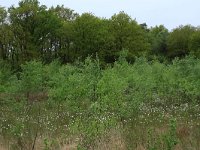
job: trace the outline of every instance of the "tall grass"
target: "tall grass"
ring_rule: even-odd
[[[198,149],[200,136],[199,108],[200,98],[200,60],[189,56],[180,60],[176,59],[170,64],[161,63],[155,60],[149,62],[144,58],[137,58],[134,64],[129,64],[122,56],[113,66],[102,69],[99,61],[88,58],[83,62],[79,62],[73,65],[62,65],[57,61],[45,66],[40,62],[34,61],[24,64],[20,73],[13,73],[1,63],[0,74],[0,123],[1,127],[0,134],[4,145],[9,149],[61,149],[67,145],[73,145],[78,149],[147,149],[151,150],[164,149],[170,150],[176,148],[185,149],[189,148]]]

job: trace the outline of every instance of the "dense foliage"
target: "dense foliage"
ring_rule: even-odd
[[[153,123],[157,122],[155,127],[160,123],[164,123],[169,114],[182,120],[179,116],[190,116],[189,118],[193,120],[192,125],[198,125],[195,120],[199,120],[200,77],[200,60],[190,56],[180,60],[176,59],[170,64],[165,64],[155,60],[149,62],[144,58],[137,58],[134,64],[130,64],[125,60],[126,52],[122,52],[119,60],[115,62],[113,67],[109,66],[105,69],[101,69],[100,64],[98,59],[87,58],[84,62],[77,62],[73,65],[69,64],[65,65],[61,65],[58,60],[46,65],[38,61],[31,61],[21,66],[22,70],[19,74],[14,74],[10,71],[9,67],[2,62],[0,69],[0,107],[1,111],[0,122],[1,127],[0,134],[6,139],[10,139],[10,141],[17,140],[17,143],[10,143],[18,148],[31,149],[26,146],[32,146],[35,138],[48,137],[47,141],[56,137],[61,139],[78,138],[78,146],[87,149],[94,149],[95,144],[105,135],[115,129],[122,132],[120,133],[125,140],[126,148],[133,148],[138,139],[141,135],[134,129],[137,125],[141,127],[145,125],[148,127]],[[176,124],[172,117],[172,129],[161,138],[161,145],[167,149],[172,149],[178,141],[176,135]],[[138,124],[140,119],[144,114],[146,119],[152,113],[157,117]],[[153,141],[149,146],[160,146]],[[198,138],[193,140],[194,145],[198,144]],[[155,136],[152,132],[148,131],[151,136]],[[27,145],[27,140],[32,143]],[[48,142],[46,141],[46,145],[48,148]],[[147,142],[144,146],[148,146]]]
[[[147,23],[140,24],[122,11],[108,19],[98,17],[91,13],[77,14],[72,10],[63,6],[59,6],[48,8],[35,0],[21,0],[18,6],[12,6],[7,9],[0,6],[0,150],[2,145],[12,150],[42,149],[46,150],[63,149],[72,149],[65,145],[71,146],[75,145],[75,149],[81,150],[92,149],[102,150],[107,149],[148,149],[148,150],[196,149],[200,148],[200,106],[200,28],[189,25],[178,27],[169,32],[163,25],[148,28]]]
[[[20,65],[31,60],[41,60],[46,63],[50,63],[55,59],[60,59],[62,63],[73,62],[78,59],[83,61],[87,56],[91,56],[95,57],[98,54],[100,61],[107,63],[113,63],[119,56],[119,52],[122,50],[128,50],[128,58],[130,62],[133,62],[135,56],[145,56],[151,59],[154,55],[167,58],[182,57],[190,53],[195,54],[198,58],[200,45],[199,27],[193,27],[189,25],[177,27],[170,32],[162,25],[154,27],[148,28],[146,24],[138,24],[138,22],[122,11],[108,19],[94,16],[92,13],[84,13],[80,15],[76,13],[72,10],[63,6],[59,6],[48,8],[44,5],[40,5],[37,0],[21,0],[18,6],[12,6],[7,9],[1,6],[0,9],[0,59],[5,60],[11,64],[13,69],[19,69]]]

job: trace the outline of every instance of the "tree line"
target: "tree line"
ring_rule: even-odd
[[[149,58],[155,57],[171,59],[177,57],[181,57],[192,54],[200,58],[200,28],[189,25],[181,26],[174,29],[170,32],[167,28],[162,25],[149,28],[146,23],[140,24],[134,19],[132,19],[129,15],[122,11],[114,15],[108,19],[98,17],[91,13],[78,14],[74,10],[67,8],[63,5],[49,8],[44,5],[40,5],[39,0],[21,0],[18,4],[18,6],[12,6],[7,9],[0,5],[0,59],[9,62],[14,69],[18,68],[19,66],[27,61],[35,60],[40,60],[45,63],[49,63],[58,58],[63,63],[68,63],[73,62],[78,59],[83,60],[88,56],[98,56],[101,62],[106,63],[111,63],[115,61],[123,50],[128,50],[127,58],[130,62],[136,57],[143,56]]]

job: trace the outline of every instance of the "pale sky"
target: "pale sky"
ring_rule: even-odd
[[[182,24],[183,25],[190,24],[194,26],[200,26],[200,0],[56,0],[39,0],[41,4],[45,5],[49,7],[53,5],[54,6],[58,5],[63,5],[74,10],[80,14],[84,12],[93,12],[96,16],[109,18],[114,14],[120,11],[124,11],[134,19],[136,19],[138,23],[142,23],[146,22],[149,27],[162,24],[169,29],[175,28]],[[0,5],[6,7],[10,7],[13,3],[16,7],[19,0],[0,0]]]

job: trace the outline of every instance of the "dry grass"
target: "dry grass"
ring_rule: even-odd
[[[110,132],[103,136],[102,137],[100,140],[96,141],[95,145],[95,149],[98,150],[124,150],[126,149],[126,145],[124,140],[120,132],[118,131],[120,130],[111,130]]]
[[[132,145],[132,149],[139,150],[148,150],[147,145],[149,139],[148,138],[148,130],[153,128],[152,133],[153,135],[151,140],[154,142],[154,140],[159,140],[156,138],[162,135],[163,135],[169,131],[169,126],[165,123],[161,123],[163,124],[152,124],[148,126],[144,125],[135,125],[131,130],[131,128],[127,130],[123,130],[123,128],[113,129],[108,132],[104,135],[97,139],[93,144],[92,148],[90,148],[91,150],[95,149],[96,150],[122,150],[131,149],[126,145]],[[174,148],[174,150],[200,150],[200,129],[199,125],[193,125],[183,122],[177,124],[176,134],[178,139],[178,143]],[[49,138],[48,138],[51,142],[51,140],[56,141],[49,144],[49,150],[76,150],[77,148],[78,142],[80,142],[78,138],[74,137],[70,139],[65,140],[56,138],[55,139]],[[35,145],[35,150],[43,150],[45,149],[44,138],[45,137],[41,138],[37,138]],[[11,142],[5,142],[3,146],[2,141],[4,140],[0,140],[0,150],[18,150],[16,149],[12,149],[8,147],[13,143]],[[32,143],[34,142],[27,142],[24,146],[24,150],[31,150],[32,148]],[[162,149],[163,144],[162,142],[160,149]],[[126,139],[130,137],[132,138],[130,139]],[[14,144],[17,144],[16,140]],[[126,135],[129,134],[129,136]]]

